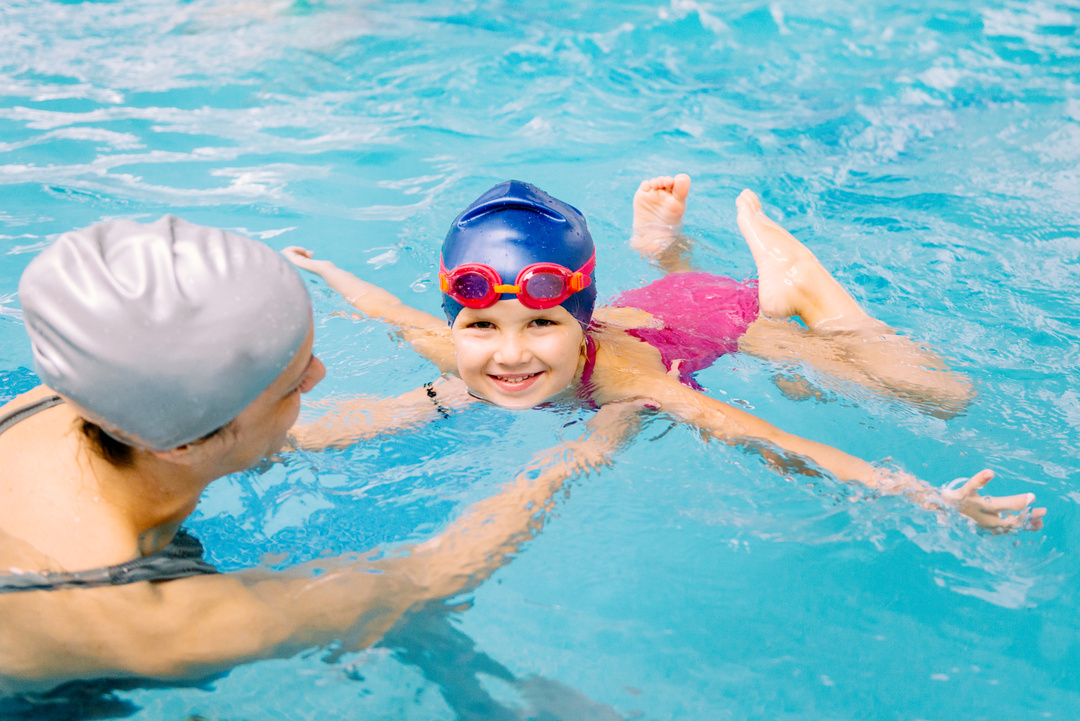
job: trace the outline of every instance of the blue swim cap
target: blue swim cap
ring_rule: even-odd
[[[594,245],[584,217],[577,209],[528,183],[513,180],[498,184],[484,193],[456,218],[442,245],[442,262],[448,270],[466,263],[482,263],[494,269],[506,284],[512,284],[523,268],[534,263],[546,262],[559,264],[574,272],[579,269],[594,255]],[[592,317],[597,292],[594,271],[589,286],[572,294],[561,304],[583,327],[587,327]],[[444,293],[442,306],[451,326],[463,306]],[[499,300],[515,299],[514,293],[503,293]]]

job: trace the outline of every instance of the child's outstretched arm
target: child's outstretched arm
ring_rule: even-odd
[[[311,403],[309,407],[316,412],[322,412],[314,420],[297,423],[290,431],[288,445],[284,450],[320,451],[330,448],[345,448],[367,438],[410,429],[445,417],[476,401],[468,393],[465,384],[455,376],[448,376],[396,397],[388,398],[361,397],[328,399]]]
[[[758,451],[772,464],[781,468],[811,474],[815,472],[806,461],[837,476],[841,480],[859,483],[887,494],[902,494],[928,509],[952,508],[971,518],[981,527],[1004,531],[1026,527],[1040,529],[1046,508],[1030,508],[1036,497],[1030,493],[1003,497],[981,496],[978,491],[995,476],[992,471],[984,470],[972,477],[959,489],[939,489],[909,474],[888,471],[830,446],[787,433],[757,417],[685,387],[675,377],[653,377],[646,380],[649,396],[656,399],[666,411],[723,441],[748,447]]]
[[[383,321],[397,329],[405,340],[411,344],[416,351],[433,362],[444,372],[456,369],[452,343],[446,321],[405,304],[395,295],[340,268],[330,261],[314,259],[312,251],[298,246],[290,246],[282,251],[283,255],[296,266],[322,277],[330,287],[339,293],[355,308],[364,314]]]

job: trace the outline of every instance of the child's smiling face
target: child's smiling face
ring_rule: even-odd
[[[490,307],[481,309],[463,308],[451,326],[459,375],[472,392],[493,403],[509,409],[525,409],[534,407],[564,391],[575,380],[582,357],[583,331],[576,319],[562,306],[546,309],[530,309],[513,299],[499,301]]]

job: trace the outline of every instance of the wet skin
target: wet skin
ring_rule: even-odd
[[[493,403],[509,409],[530,409],[563,392],[575,380],[583,358],[584,333],[580,325],[568,311],[560,306],[548,309],[529,309],[516,300],[500,300],[489,308],[479,309],[464,308],[455,319],[452,329],[458,373],[472,392]]]
[[[231,445],[222,454],[219,460],[222,475],[248,468],[279,451],[286,443],[287,434],[299,415],[301,395],[313,389],[325,376],[325,367],[319,359],[312,354],[313,332],[310,328],[307,337],[289,364],[273,383],[238,415],[229,425]]]

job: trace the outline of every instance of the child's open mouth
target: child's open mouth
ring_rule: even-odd
[[[531,386],[536,379],[541,375],[541,371],[527,374],[501,375],[488,375],[498,387],[504,390],[511,391],[518,391],[523,390]]]

